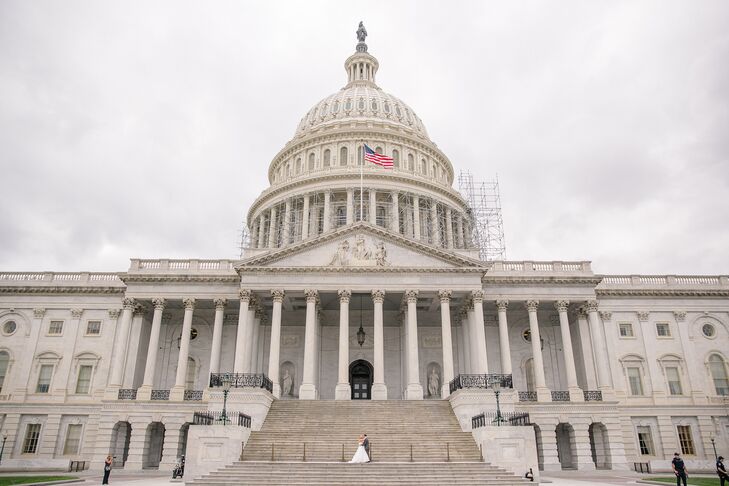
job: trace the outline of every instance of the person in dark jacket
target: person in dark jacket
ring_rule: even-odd
[[[683,486],[687,486],[687,472],[684,461],[681,459],[680,454],[676,452],[672,461],[672,467],[673,471],[676,476],[677,486],[681,486],[681,481],[683,481]]]
[[[112,467],[113,459],[111,455],[108,455],[105,461],[104,470],[104,472],[102,484],[109,484],[109,478]]]
[[[720,486],[725,486],[725,484],[729,479],[729,474],[727,474],[727,471],[723,462],[724,459],[723,456],[718,456],[716,463],[716,472],[719,477],[720,481]]]

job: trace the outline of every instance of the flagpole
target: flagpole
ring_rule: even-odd
[[[364,146],[364,142],[362,142],[362,155],[363,153],[362,163],[360,166],[360,221],[364,221],[363,208],[363,170],[365,159]]]

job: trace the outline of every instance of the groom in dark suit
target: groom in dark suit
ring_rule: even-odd
[[[364,434],[364,437],[363,446],[366,452],[368,457],[368,461],[366,462],[371,462],[370,455],[370,451],[369,440],[367,434]]]

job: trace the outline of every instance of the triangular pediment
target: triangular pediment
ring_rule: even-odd
[[[440,269],[485,268],[484,262],[468,258],[448,250],[442,249],[394,234],[382,228],[361,222],[320,236],[243,260],[237,267],[240,269],[254,267],[289,268],[327,268],[380,271],[397,268],[408,269]]]

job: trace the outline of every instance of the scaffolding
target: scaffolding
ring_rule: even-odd
[[[478,249],[480,259],[485,261],[494,260],[504,260],[506,250],[499,189],[498,176],[492,181],[474,182],[473,176],[470,171],[461,171],[458,177],[459,190],[469,206],[472,232],[469,238]]]

